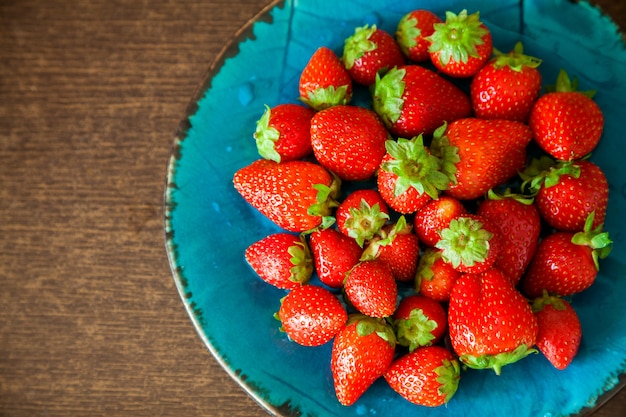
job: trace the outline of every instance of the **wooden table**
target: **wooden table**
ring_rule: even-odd
[[[0,416],[261,416],[266,414],[218,365],[195,332],[176,291],[164,250],[162,223],[162,198],[166,168],[174,131],[201,76],[233,33],[269,2],[263,0],[196,1],[24,0],[0,1]],[[626,416],[626,389],[597,412],[598,417]],[[599,1],[621,26],[626,28],[626,9],[623,2]]]

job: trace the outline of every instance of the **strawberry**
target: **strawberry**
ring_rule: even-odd
[[[392,272],[395,279],[401,282],[408,282],[414,280],[418,262],[420,249],[419,239],[412,231],[412,225],[407,223],[405,217],[401,216],[395,224],[390,224],[384,227],[379,236],[371,240],[362,255],[362,260],[376,259],[388,265]]]
[[[314,114],[313,109],[290,103],[284,103],[271,108],[266,105],[266,110],[257,123],[254,135],[258,152],[263,158],[277,162],[300,159],[312,153],[310,138],[310,121]]]
[[[336,178],[320,165],[311,162],[300,160],[277,163],[273,161],[261,159],[253,162],[237,171],[234,175],[233,181],[235,189],[247,202],[280,227],[293,232],[304,232],[323,225],[328,219],[332,208],[336,206],[336,198],[340,185]]]
[[[362,248],[357,244],[355,240],[347,236],[332,228],[327,228],[314,231],[310,236],[310,247],[315,265],[315,269],[321,282],[332,288],[342,288],[345,277],[345,273],[359,262],[362,252]]]
[[[449,226],[440,232],[441,238],[434,247],[441,249],[442,258],[459,272],[468,273],[479,273],[492,267],[501,251],[501,238],[499,228],[485,217],[473,214],[463,214],[451,220]]]
[[[541,218],[532,198],[528,198],[510,193],[499,195],[490,190],[488,194],[488,199],[484,200],[479,206],[475,213],[487,219],[498,228],[501,239],[501,250],[494,264],[499,269],[509,278],[513,284],[517,285],[536,250],[541,231]]]
[[[429,50],[431,60],[435,67],[445,74],[455,77],[470,77],[475,75],[483,66],[492,55],[492,36],[490,31],[480,19],[479,13],[468,14],[466,9],[457,14],[447,10],[445,22],[435,24],[433,34],[427,38],[431,43]]]
[[[378,77],[375,83],[373,94],[373,108],[383,121],[391,133],[397,136],[409,138],[422,134],[430,135],[446,121],[449,122],[461,118],[467,117],[472,113],[470,97],[458,87],[433,71],[418,65],[406,65],[391,69],[383,77]]]
[[[429,10],[421,9],[416,9],[404,15],[399,22],[396,31],[396,40],[403,54],[410,60],[414,62],[421,62],[428,61],[430,57],[428,50],[430,43],[426,38],[434,33],[434,23],[442,23],[442,19]]]
[[[537,321],[528,302],[511,284],[508,278],[498,270],[493,268],[478,274],[465,274],[458,279],[454,287],[450,298],[448,316],[449,332],[451,343],[461,362],[470,368],[481,369],[491,368],[499,375],[502,367],[515,362],[536,351],[532,348],[535,344],[538,331]]]
[[[610,252],[612,245],[608,232],[602,232],[602,224],[595,229],[592,227],[594,216],[592,212],[587,220],[583,231],[575,233],[569,232],[555,232],[542,239],[522,281],[522,287],[525,294],[532,298],[540,296],[544,290],[553,295],[568,296],[581,292],[590,287],[595,281],[599,268],[599,259],[605,258]]]
[[[549,361],[556,369],[562,370],[568,367],[578,352],[582,336],[582,327],[577,313],[568,301],[562,298],[545,294],[534,300],[532,306],[538,322],[538,335],[536,345],[539,350]]]
[[[545,151],[558,160],[571,161],[579,159],[588,154],[597,146],[602,135],[604,124],[604,116],[602,111],[592,98],[594,92],[582,92],[577,90],[577,80],[572,81],[564,70],[558,75],[555,89],[541,96],[533,106],[529,120],[529,124],[533,132],[535,142]]]
[[[429,149],[424,146],[422,134],[409,140],[399,137],[397,141],[389,140],[385,143],[386,153],[381,163],[377,178],[378,191],[390,207],[400,213],[406,214],[413,213],[418,210],[432,199],[438,197],[441,189],[447,188],[451,178],[441,171],[441,160],[430,153]]]
[[[446,404],[453,396],[457,390],[460,378],[460,365],[454,354],[447,349],[439,346],[422,347],[395,360],[384,374],[385,379],[393,390],[411,403],[428,407],[436,407]]]
[[[365,243],[378,234],[389,219],[389,209],[386,203],[380,194],[375,189],[359,189],[349,194],[339,205],[335,213],[336,223],[339,231],[344,234],[356,240],[359,246],[363,247]]]
[[[525,180],[523,187],[529,186],[530,191],[536,194],[535,199],[538,210],[544,220],[557,230],[575,232],[581,231],[589,214],[594,213],[594,228],[604,222],[608,203],[609,189],[607,178],[599,166],[588,160],[582,160],[570,162],[555,161],[545,155],[543,158],[534,159],[521,175]]]
[[[314,154],[319,163],[344,180],[365,180],[373,177],[385,153],[385,143],[389,135],[385,127],[376,114],[371,110],[363,107],[342,105],[337,105],[318,112],[311,120],[311,142]]]
[[[493,119],[506,119],[527,123],[532,108],[540,93],[542,82],[542,77],[537,67],[541,64],[541,60],[523,53],[523,44],[519,41],[512,51],[506,54],[494,49],[495,57],[482,67],[472,79],[470,86],[470,95],[475,116],[480,118]]]
[[[451,220],[459,215],[467,213],[467,210],[460,200],[450,196],[442,195],[437,199],[428,202],[419,210],[415,213],[414,224],[415,232],[423,244],[433,248],[440,239],[440,231],[448,227]]]
[[[294,289],[281,299],[281,305],[276,317],[281,323],[281,330],[285,332],[290,339],[296,343],[305,346],[320,346],[330,341],[343,327],[347,321],[348,314],[336,295],[323,287],[312,285],[305,285]]]
[[[403,65],[405,60],[399,46],[392,35],[385,31],[376,27],[376,25],[356,27],[354,34],[345,40],[342,59],[346,68],[354,82],[363,85],[368,86],[374,83],[377,75],[397,66]]]
[[[470,200],[483,196],[491,189],[505,182],[516,175],[526,164],[526,147],[532,139],[532,133],[527,125],[519,122],[504,120],[487,120],[475,118],[466,118],[452,122],[446,127],[437,130],[430,149],[436,155],[442,155],[446,172],[454,171],[455,178],[445,193],[461,200]]]
[[[344,291],[347,298],[351,305],[363,314],[372,317],[383,318],[391,316],[394,312],[396,307],[398,292],[397,285],[392,271],[386,263],[376,260],[366,260],[360,262],[347,272],[344,284]]]
[[[421,346],[428,346],[436,344],[442,339],[447,329],[447,314],[443,307],[439,302],[422,295],[414,294],[406,297],[401,300],[393,317],[393,323],[396,330],[397,341],[400,345],[408,347],[410,352]]]
[[[463,274],[455,269],[450,264],[442,259],[441,250],[429,247],[425,249],[419,260],[416,273],[415,288],[417,292],[427,297],[440,302],[445,302],[449,301],[450,295],[456,281]]]
[[[245,260],[256,273],[266,282],[278,288],[290,290],[297,288],[304,284],[308,283],[313,271],[313,262],[311,254],[307,245],[303,238],[286,232],[281,232],[267,236],[249,246],[245,251]]]
[[[300,100],[315,110],[319,110],[340,104],[345,105],[351,101],[353,91],[352,80],[340,59],[331,49],[322,46],[315,51],[302,71],[299,82],[299,88]]]
[[[331,371],[336,395],[339,402],[343,405],[348,406],[354,404],[375,381],[382,376],[392,363],[395,352],[395,338],[393,330],[384,320],[376,319],[357,314],[350,316],[346,325],[335,337],[331,354]]]

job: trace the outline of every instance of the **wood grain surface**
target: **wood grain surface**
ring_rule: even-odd
[[[175,1],[171,0],[88,0],[77,2],[61,0],[0,0],[0,416],[202,416],[257,417],[267,414],[223,371],[197,336],[174,286],[165,252],[162,225],[162,200],[167,163],[175,130],[202,75],[235,32],[267,4],[268,0]],[[626,415],[626,391],[620,392],[595,414],[599,417],[620,417]],[[623,29],[626,25],[626,8],[623,2],[598,1]]]

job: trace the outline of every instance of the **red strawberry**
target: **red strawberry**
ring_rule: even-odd
[[[457,391],[460,378],[460,366],[454,354],[447,349],[439,346],[431,346],[420,348],[395,360],[383,376],[392,389],[411,403],[429,407],[436,407],[447,403]]]
[[[470,77],[475,75],[491,56],[492,52],[492,36],[488,28],[482,23],[478,12],[469,14],[464,10],[457,14],[447,10],[445,23],[438,23],[434,25],[434,33],[427,38],[431,43],[429,50],[432,63],[443,73],[456,77]]]
[[[470,87],[470,95],[475,116],[480,118],[513,120],[526,123],[530,115],[531,110],[540,93],[542,81],[541,74],[537,68],[540,64],[541,60],[532,56],[524,55],[522,42],[518,42],[515,46],[514,50],[507,54],[502,53],[494,49],[495,57],[479,70],[472,80]]]
[[[339,402],[343,405],[348,406],[354,404],[375,381],[382,376],[392,363],[395,352],[395,338],[393,330],[385,321],[358,315],[350,316],[346,325],[336,336],[333,344],[331,356],[331,371],[333,378],[335,392]]]
[[[532,129],[535,141],[545,151],[558,160],[570,161],[579,159],[588,154],[596,147],[602,135],[604,123],[604,117],[600,108],[592,99],[593,92],[584,93],[577,90],[577,82],[571,82],[566,72],[562,70],[558,76],[555,90],[541,96],[534,105],[529,120],[529,124]]]
[[[590,287],[594,282],[599,269],[599,259],[605,258],[610,252],[612,243],[607,232],[602,232],[602,225],[592,229],[593,217],[593,212],[587,220],[583,231],[578,233],[564,232],[555,232],[542,239],[522,281],[522,287],[525,294],[532,298],[540,296],[545,291],[553,295],[567,296],[578,293]]]
[[[363,247],[365,243],[378,234],[389,219],[389,209],[386,203],[380,194],[375,189],[359,189],[349,194],[339,205],[335,213],[337,227],[340,232],[356,240],[359,246]]]
[[[406,297],[402,299],[393,317],[393,323],[396,329],[397,343],[403,346],[407,346],[410,352],[421,346],[428,346],[436,344],[442,339],[447,329],[447,314],[443,307],[439,302],[424,296],[415,294]]]
[[[449,226],[441,231],[441,238],[434,247],[441,249],[442,258],[455,269],[464,273],[479,273],[492,267],[501,251],[501,239],[500,232],[496,225],[484,217],[473,214],[463,214],[451,220]]]
[[[431,59],[428,50],[430,43],[426,38],[434,33],[434,23],[442,23],[442,20],[435,14],[429,10],[422,9],[418,9],[404,15],[399,22],[396,31],[396,39],[404,55],[410,60],[416,62],[422,62]]]
[[[533,305],[533,310],[537,318],[539,330],[536,345],[537,347],[556,369],[562,370],[569,366],[576,355],[582,338],[582,328],[578,315],[569,302],[562,298],[548,295],[544,295],[534,300]]]
[[[449,168],[445,168],[446,172],[455,171],[455,179],[445,193],[461,200],[468,200],[478,198],[486,194],[488,190],[502,184],[514,176],[523,169],[526,163],[526,147],[532,139],[532,133],[527,125],[519,122],[504,120],[488,120],[473,118],[466,118],[450,123],[443,134],[445,128],[438,130],[431,146],[431,151],[436,155],[442,155],[443,162],[450,161]]]
[[[385,143],[389,135],[383,124],[374,112],[364,107],[338,105],[318,112],[311,120],[311,141],[314,154],[319,163],[344,180],[365,180],[373,177],[385,153]]]
[[[470,99],[468,95],[455,85],[434,72],[421,66],[415,65],[408,65],[389,70],[384,76],[377,78],[373,94],[373,108],[383,121],[392,134],[397,136],[409,138],[422,134],[431,134],[446,121],[448,122],[469,116],[472,112]]]
[[[245,259],[254,271],[266,282],[281,289],[295,289],[308,282],[313,272],[313,261],[308,247],[303,238],[289,233],[283,232],[270,235],[250,245],[245,252]]]
[[[387,151],[382,161],[377,178],[378,191],[389,206],[398,212],[405,214],[413,213],[422,207],[432,199],[438,197],[441,189],[447,188],[451,177],[441,172],[441,160],[430,153],[429,149],[424,146],[422,134],[409,140],[400,137],[397,141],[388,140],[385,145]]]
[[[331,209],[337,205],[335,199],[339,189],[338,181],[324,168],[314,163],[300,160],[277,163],[273,161],[261,159],[254,162],[236,172],[233,179],[234,187],[247,202],[283,229],[295,232],[302,232],[321,226],[326,217],[330,215]]]
[[[499,375],[502,367],[517,361],[534,352],[532,348],[535,344],[538,331],[537,321],[528,302],[511,284],[507,277],[497,269],[491,269],[479,274],[464,274],[455,284],[450,299],[448,315],[449,332],[452,345],[461,362],[471,368],[480,369],[492,369]]]
[[[344,287],[345,294],[350,303],[361,313],[371,317],[384,318],[393,315],[396,307],[398,292],[397,285],[392,271],[387,264],[377,260],[366,260],[360,262],[347,272]]]
[[[536,250],[541,231],[541,221],[539,213],[533,202],[532,198],[524,198],[519,195],[510,194],[498,195],[490,190],[489,197],[479,205],[476,213],[488,220],[499,228],[501,240],[501,249],[494,266],[501,270],[511,281],[514,285],[518,283]]]
[[[321,282],[332,288],[342,288],[345,277],[345,273],[359,262],[362,252],[362,248],[357,244],[355,240],[347,236],[332,228],[328,228],[315,231],[310,235],[310,245],[317,273]]]
[[[574,232],[581,231],[589,214],[595,211],[593,228],[604,222],[608,201],[609,191],[607,178],[599,166],[588,160],[582,160],[571,162],[556,162],[547,157],[533,160],[533,161],[522,174],[526,184],[530,184],[530,190],[536,193],[535,200],[539,212],[548,224],[558,230]]]
[[[405,63],[405,59],[398,45],[392,35],[385,31],[376,27],[376,25],[366,25],[361,27],[356,28],[354,34],[345,40],[342,59],[345,66],[354,82],[367,86],[373,84],[378,74]]]
[[[450,196],[442,195],[437,199],[429,201],[415,214],[414,224],[415,232],[423,244],[433,248],[440,239],[440,231],[448,227],[451,220],[463,214],[467,213],[467,210],[460,200]]]
[[[254,136],[258,152],[263,158],[277,162],[300,159],[312,153],[310,138],[310,121],[314,114],[313,110],[296,104],[286,103],[271,108],[267,106],[263,115],[257,122],[256,129]]]
[[[313,54],[303,70],[299,82],[299,89],[300,99],[310,107],[316,110],[321,110],[325,108],[340,104],[344,105],[349,103],[352,97],[352,80],[340,59],[333,51],[326,47],[320,47]]]
[[[443,260],[441,254],[441,250],[434,248],[426,248],[419,261],[416,276],[415,288],[417,292],[427,297],[440,302],[445,302],[449,301],[453,286],[462,273],[454,269],[451,264]]]
[[[276,316],[281,322],[281,328],[288,336],[294,342],[304,346],[319,346],[328,342],[343,328],[348,318],[348,314],[336,295],[323,287],[312,285],[306,285],[294,289],[282,298],[280,308]]]
[[[364,251],[361,260],[377,259],[390,267],[396,280],[402,282],[408,282],[414,280],[418,262],[420,249],[419,240],[417,236],[412,232],[412,225],[407,223],[405,217],[401,216],[395,224],[390,224],[384,227],[379,236],[371,240]]]

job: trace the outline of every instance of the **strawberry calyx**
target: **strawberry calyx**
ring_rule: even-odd
[[[372,207],[365,199],[361,199],[359,207],[351,207],[349,211],[350,215],[346,220],[344,227],[348,232],[348,236],[353,237],[361,248],[365,243],[381,232],[382,229],[389,219],[389,215],[380,209],[380,205],[376,202]]]
[[[493,62],[495,67],[499,69],[507,66],[517,72],[521,72],[525,67],[534,68],[538,68],[543,60],[523,53],[524,50],[522,42],[517,42],[515,45],[513,50],[508,53],[503,53],[495,48],[493,49],[494,55]]]
[[[275,148],[275,144],[278,140],[280,136],[279,132],[276,128],[269,126],[271,111],[270,107],[266,104],[264,113],[257,122],[255,132],[253,136],[256,142],[258,152],[263,158],[279,162],[281,161],[281,157]]]
[[[575,178],[579,178],[580,174],[580,166],[574,161],[557,161],[545,155],[539,158],[534,158],[524,171],[519,174],[523,181],[521,186],[523,190],[528,190],[533,196],[542,188],[547,188],[558,184],[562,175],[566,175]]]
[[[456,172],[457,172],[456,164],[461,161],[458,152],[458,147],[451,145],[449,139],[446,135],[448,124],[445,122],[433,132],[433,137],[430,146],[430,152],[439,158],[440,164],[440,172],[446,176],[449,182],[446,188],[451,184],[457,184]]]
[[[396,32],[396,37],[399,45],[404,54],[408,55],[410,49],[417,45],[417,40],[421,34],[421,30],[418,26],[418,20],[409,13],[402,17],[398,24]]]
[[[360,259],[361,261],[375,259],[379,256],[380,247],[392,244],[398,234],[410,233],[412,229],[412,225],[407,223],[404,214],[398,218],[396,223],[388,231],[381,227],[379,231],[378,236],[371,240],[363,252]]]
[[[566,310],[566,305],[561,297],[557,296],[551,295],[544,289],[542,296],[535,298],[531,304],[532,310],[535,314],[541,311],[547,306],[550,305],[555,309],[561,311]]]
[[[436,243],[435,247],[442,250],[441,255],[445,261],[451,264],[455,269],[462,265],[466,267],[471,267],[478,263],[484,262],[487,258],[491,247],[490,241],[495,235],[483,227],[483,223],[479,220],[470,216],[461,216],[450,221],[449,227],[440,231],[441,239]]]
[[[313,188],[317,190],[316,199],[316,203],[310,206],[307,210],[307,214],[314,216],[321,216],[322,218],[320,223],[318,226],[304,232],[304,234],[309,234],[317,230],[329,228],[335,221],[335,218],[331,215],[333,209],[339,206],[338,198],[341,187],[341,179],[333,173],[331,173],[333,178],[330,186],[323,184],[314,184]]]
[[[310,107],[318,111],[337,105],[347,105],[351,99],[351,94],[348,93],[348,85],[345,84],[337,87],[331,85],[327,87],[319,87],[314,90],[307,93],[307,97],[300,97],[301,101]]]
[[[392,326],[384,319],[373,318],[359,313],[354,313],[349,316],[345,326],[349,326],[356,322],[356,329],[358,336],[363,337],[367,336],[373,333],[375,333],[393,347],[395,347],[397,343],[395,332]]]
[[[575,76],[572,80],[567,72],[562,68],[557,76],[556,85],[550,85],[546,86],[546,92],[577,92],[591,98],[595,95],[596,91],[592,90],[580,91],[579,86],[578,80]]]
[[[438,323],[424,314],[423,310],[419,308],[415,308],[410,313],[408,319],[397,319],[393,321],[396,329],[397,344],[408,347],[410,352],[421,346],[430,346],[435,338],[433,331],[438,327]]]
[[[303,235],[299,236],[300,241],[289,247],[287,251],[291,257],[290,256],[290,261],[293,266],[290,269],[291,277],[290,275],[289,280],[297,283],[303,284],[307,284],[313,272],[314,266],[312,255],[306,242]]]
[[[417,266],[415,287],[418,292],[421,285],[422,280],[432,281],[434,277],[434,273],[432,269],[433,264],[441,257],[441,252],[437,250],[431,248],[427,248],[421,256],[420,255],[418,266]]]
[[[493,354],[486,354],[478,356],[468,354],[460,355],[459,360],[466,366],[473,369],[493,369],[496,375],[500,375],[502,367],[516,362],[533,353],[537,353],[537,350],[524,344],[520,344],[515,350]]]
[[[368,24],[356,28],[354,34],[344,40],[344,46],[342,59],[347,70],[352,68],[357,60],[366,52],[374,51],[377,47],[377,44],[369,39],[377,29],[376,25],[369,26]]]
[[[422,134],[411,139],[398,138],[397,141],[391,140],[386,141],[385,146],[387,151],[392,158],[384,162],[380,167],[385,171],[397,175],[394,191],[395,196],[403,195],[410,187],[416,189],[420,195],[425,193],[433,199],[437,199],[440,191],[447,189],[450,182],[450,177],[441,171],[442,165],[442,161],[425,147]]]
[[[599,259],[604,259],[609,255],[612,249],[612,241],[609,236],[609,232],[602,232],[603,224],[601,224],[594,229],[592,229],[595,215],[595,211],[592,211],[586,219],[583,231],[574,234],[571,240],[573,244],[586,246],[592,249],[592,256],[596,270],[599,270]]]
[[[522,204],[527,206],[532,205],[534,201],[534,197],[530,196],[520,193],[513,193],[508,187],[503,193],[499,193],[492,189],[488,190],[487,195],[487,200],[499,201],[507,199],[511,199],[516,201]]]
[[[436,380],[440,385],[437,392],[445,398],[444,402],[446,405],[456,392],[458,388],[460,377],[460,366],[458,360],[452,360],[444,359],[441,366],[437,367],[434,371],[437,376]]]
[[[381,118],[384,123],[388,128],[398,121],[401,115],[404,102],[403,96],[406,84],[404,80],[406,73],[406,69],[394,67],[388,71],[381,77],[380,74],[376,74],[373,95],[373,107],[375,111]]]
[[[489,33],[480,20],[479,12],[468,14],[467,10],[462,10],[459,15],[447,10],[445,22],[433,24],[434,30],[432,35],[426,38],[432,43],[429,48],[429,52],[434,53],[438,52],[440,61],[443,66],[447,65],[450,61],[466,63],[468,62],[469,57],[479,57],[476,46],[484,44],[483,37]]]

